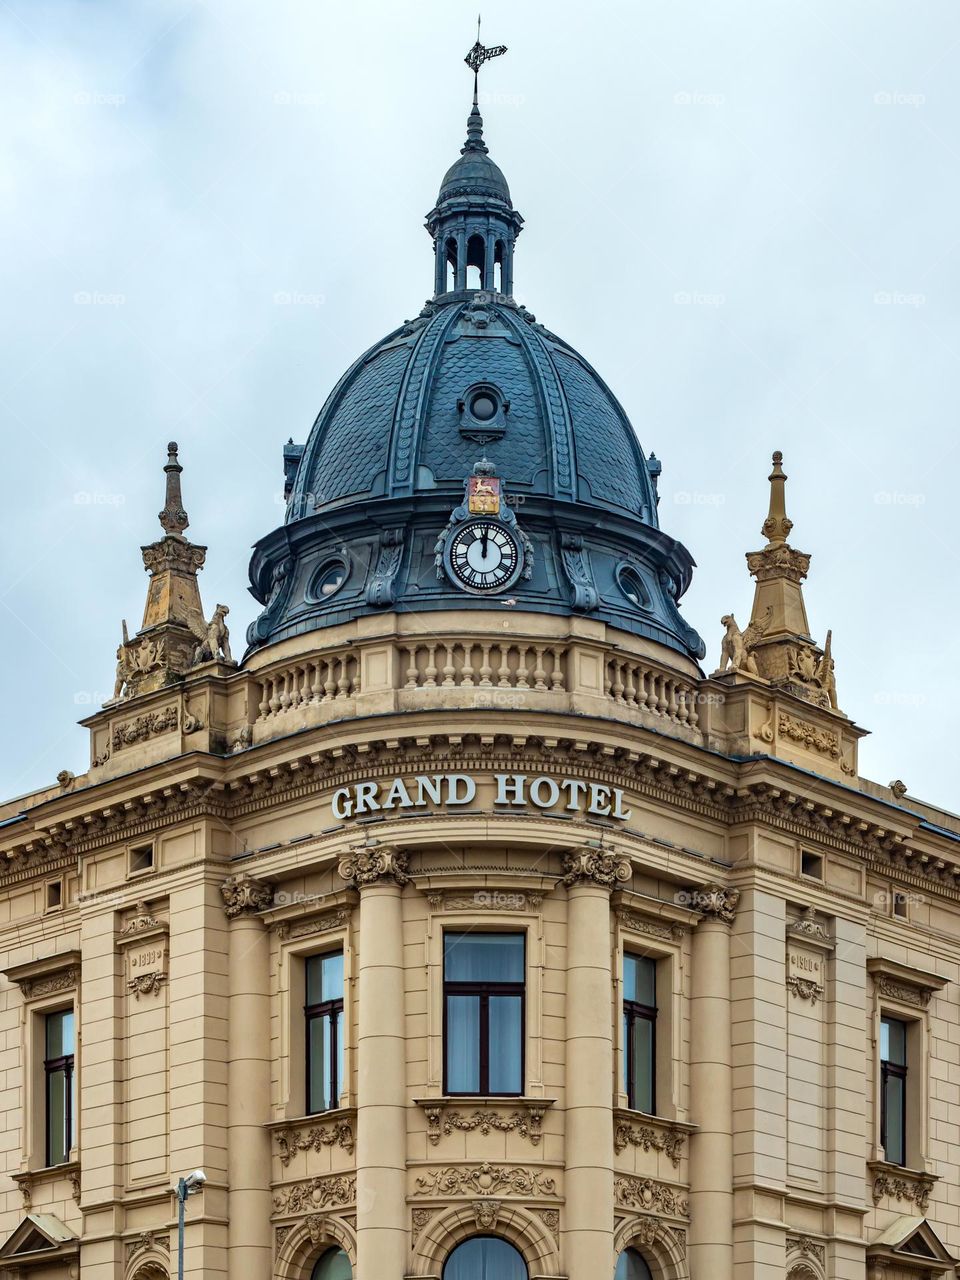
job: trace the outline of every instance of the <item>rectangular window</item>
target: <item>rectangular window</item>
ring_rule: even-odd
[[[47,1167],[67,1163],[71,1148],[74,1144],[74,1073],[75,1053],[74,1010],[64,1010],[44,1016],[44,1071],[45,1075],[46,1163]]]
[[[307,1113],[311,1114],[337,1108],[343,1083],[343,1049],[344,981],[343,953],[339,951],[307,958],[305,969],[306,1001],[304,1010],[306,1023],[306,1047]]]
[[[447,933],[444,937],[444,1087],[446,1094],[520,1096],[524,1087],[524,1014],[525,938],[523,934]]]
[[[907,1067],[907,1023],[885,1016],[881,1021],[880,1055],[881,1061],[881,1141],[886,1161],[898,1165],[904,1165],[906,1161],[906,1089]]]
[[[629,1108],[655,1115],[656,1099],[656,963],[653,959],[624,954],[624,992],[623,1015],[625,1087]]]

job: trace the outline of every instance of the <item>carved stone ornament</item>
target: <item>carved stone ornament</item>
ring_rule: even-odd
[[[810,749],[836,760],[841,756],[840,736],[832,730],[823,729],[790,715],[785,712],[779,712],[777,727],[779,734]]]
[[[396,578],[400,568],[404,546],[404,534],[402,528],[383,530],[380,535],[380,542],[378,560],[372,577],[368,583],[365,592],[365,602],[375,607],[386,608],[394,603],[396,596]]]
[[[614,1187],[615,1202],[622,1207],[647,1211],[656,1210],[671,1216],[689,1216],[689,1203],[678,1190],[650,1179],[623,1175],[615,1178]]]
[[[276,921],[273,927],[280,940],[303,938],[329,932],[344,927],[350,919],[350,909],[345,907],[318,917],[290,921],[286,920]]]
[[[787,926],[786,933],[792,937],[797,937],[810,940],[825,947],[833,947],[834,943],[826,927],[818,918],[814,906],[809,906],[801,918],[791,921]]]
[[[560,882],[569,888],[583,882],[590,882],[601,887],[613,890],[617,883],[630,880],[632,873],[629,861],[625,858],[605,852],[601,849],[587,848],[568,852],[564,855],[562,864],[564,873]]]
[[[741,894],[737,888],[726,888],[716,884],[700,887],[695,887],[687,892],[688,905],[695,911],[704,916],[713,917],[727,924],[734,923],[736,910]]]
[[[537,1211],[539,1216],[551,1233],[556,1243],[559,1243],[560,1225],[560,1217],[559,1210],[555,1209],[541,1209]]]
[[[159,995],[163,983],[167,981],[167,975],[162,972],[157,971],[138,975],[127,982],[127,990],[133,994],[135,999],[139,1001],[141,995]]]
[[[274,892],[273,884],[258,881],[242,872],[240,875],[228,877],[220,886],[226,915],[232,919],[245,913],[253,914],[270,909],[273,902]]]
[[[479,1195],[484,1197],[504,1193],[527,1197],[541,1195],[556,1196],[556,1179],[537,1169],[530,1170],[518,1167],[498,1166],[484,1163],[476,1166],[456,1166],[424,1171],[416,1180],[415,1196],[460,1196]]]
[[[686,1135],[682,1131],[671,1129],[657,1129],[647,1126],[636,1126],[628,1122],[623,1121],[616,1124],[614,1135],[614,1151],[619,1154],[629,1146],[635,1146],[646,1152],[653,1150],[665,1153],[675,1167],[679,1166]]]
[[[167,931],[168,927],[163,921],[150,915],[149,908],[145,902],[139,901],[136,905],[136,916],[123,925],[120,931],[122,937],[134,937],[145,932],[160,931]]]
[[[273,1201],[275,1214],[298,1215],[328,1207],[355,1203],[356,1198],[356,1177],[351,1175],[337,1175],[325,1177],[317,1177],[305,1182],[277,1189]]]
[[[795,997],[810,1001],[812,1005],[816,1005],[817,1001],[823,994],[823,987],[815,981],[792,975],[786,979],[786,986],[791,989]]]
[[[519,1136],[527,1139],[536,1147],[542,1139],[542,1121],[547,1108],[545,1104],[527,1106],[524,1113],[516,1110],[505,1116],[494,1109],[477,1109],[469,1115],[457,1110],[447,1110],[444,1105],[425,1105],[424,1109],[427,1120],[427,1135],[432,1145],[437,1145],[443,1136],[448,1136],[455,1132],[470,1132],[477,1131],[485,1137],[492,1132],[515,1132]]]
[[[883,996],[924,1009],[928,1008],[932,997],[932,991],[903,981],[899,981],[888,975],[881,973],[874,976],[878,992]]]
[[[677,941],[681,939],[686,932],[685,927],[678,922],[651,920],[646,919],[626,909],[619,909],[616,914],[618,919],[623,927],[631,931],[664,940]]]
[[[309,1151],[319,1152],[324,1147],[338,1146],[348,1153],[354,1150],[354,1134],[351,1122],[338,1120],[327,1126],[292,1126],[276,1131],[274,1135],[281,1163],[286,1167],[297,1153]]]
[[[882,1171],[875,1177],[872,1190],[873,1204],[878,1205],[885,1196],[900,1202],[905,1202],[915,1205],[918,1213],[926,1214],[934,1184],[932,1179],[919,1174],[915,1177],[892,1175]]]
[[[729,668],[738,673],[759,677],[760,673],[756,659],[752,652],[769,627],[773,614],[773,607],[768,607],[764,617],[756,622],[751,622],[745,629],[741,631],[732,612],[721,617],[721,624],[724,628],[724,635],[721,646],[720,662],[716,674],[723,675]]]
[[[384,878],[391,878],[401,887],[410,883],[412,878],[408,873],[408,855],[393,848],[382,846],[357,846],[350,855],[341,860],[338,867],[338,874],[358,890],[373,884]]]
[[[434,1209],[414,1208],[412,1212],[412,1242],[415,1243],[433,1215]]]
[[[474,1201],[472,1206],[475,1216],[477,1228],[482,1231],[491,1231],[495,1229],[502,1204],[498,1199],[490,1199]]]
[[[804,1257],[812,1257],[823,1266],[825,1259],[825,1249],[824,1245],[817,1243],[807,1236],[788,1236],[786,1240],[786,1250],[788,1255],[798,1254]]]
[[[177,730],[179,723],[179,710],[177,706],[171,705],[157,711],[144,714],[115,726],[112,735],[112,748],[116,751],[146,740],[154,736],[159,736]]]
[[[77,986],[79,978],[79,967],[70,967],[59,972],[24,980],[19,984],[25,999],[33,999],[73,989]]]
[[[141,1232],[139,1236],[127,1243],[126,1248],[128,1261],[134,1260],[140,1253],[151,1251],[159,1251],[169,1255],[169,1240],[168,1235],[149,1230]]]
[[[573,607],[579,611],[588,612],[597,608],[599,601],[599,595],[593,575],[588,553],[582,535],[566,532],[561,534],[561,564],[573,593]]]
[[[647,1248],[653,1245],[664,1232],[664,1225],[660,1218],[654,1215],[645,1215],[637,1220],[632,1238],[632,1242]]]

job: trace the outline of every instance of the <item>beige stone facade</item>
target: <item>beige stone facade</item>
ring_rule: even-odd
[[[187,1275],[306,1279],[323,1251],[338,1245],[362,1278],[440,1277],[451,1249],[475,1233],[513,1242],[532,1277],[612,1277],[617,1254],[632,1244],[661,1280],[949,1275],[960,1248],[960,898],[959,821],[857,777],[855,727],[839,713],[747,673],[702,678],[638,639],[583,619],[436,614],[427,636],[416,617],[383,615],[268,648],[241,668],[209,660],[175,683],[109,704],[90,720],[92,769],[2,810],[2,1088],[4,1277],[143,1277],[176,1274],[175,1178],[200,1167],[208,1182],[187,1204]],[[448,930],[521,934],[525,940],[523,1090],[513,1098],[444,1094],[443,939]],[[307,1115],[304,1072],[304,959],[342,948],[344,959],[344,1074],[335,1109]],[[657,969],[656,1115],[630,1110],[623,1082],[623,955],[654,957]],[[45,1161],[42,1019],[69,1005],[76,1013],[77,1124],[66,1164]],[[907,1146],[902,1166],[886,1161],[879,1134],[879,1021],[887,1013],[908,1025]]]

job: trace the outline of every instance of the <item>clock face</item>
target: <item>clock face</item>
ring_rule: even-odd
[[[461,526],[451,540],[448,553],[450,569],[458,584],[466,590],[475,593],[491,592],[504,589],[516,582],[522,568],[521,550],[517,539],[505,526],[493,520],[473,520]]]

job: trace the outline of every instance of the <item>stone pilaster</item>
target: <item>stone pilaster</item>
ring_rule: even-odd
[[[691,906],[703,916],[693,934],[692,954],[691,1045],[690,1073],[692,1117],[698,1127],[690,1142],[690,1252],[691,1274],[717,1280],[733,1280],[733,1118],[730,983],[730,932],[740,892],[714,885],[691,891]]]
[[[564,1271],[572,1277],[610,1276],[614,1270],[613,1227],[614,1152],[613,1147],[613,1071],[614,1053],[610,971],[611,946],[610,889],[630,878],[629,862],[598,850],[587,849],[569,853],[564,860],[564,882],[568,889],[565,1129],[565,1198],[562,1243]]]
[[[242,875],[228,878],[221,887],[226,913],[231,920],[229,942],[228,1105],[228,1157],[229,1275],[242,1275],[249,1280],[270,1280],[272,1275],[271,1202],[271,1148],[268,1128],[270,1089],[270,963],[269,934],[256,913],[271,904],[273,891],[269,885]]]
[[[357,1184],[358,1275],[398,1280],[404,1275],[409,1245],[406,1198],[406,1050],[401,888],[408,882],[406,854],[377,846],[357,848],[339,864],[340,877],[361,890],[358,951],[357,1114],[356,1174]]]

